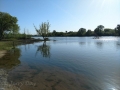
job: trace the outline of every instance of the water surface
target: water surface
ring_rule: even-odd
[[[13,85],[17,87],[22,90],[120,90],[120,38],[118,37],[102,37],[99,39],[93,39],[93,37],[51,37],[52,40],[57,40],[55,41],[40,42],[29,44],[23,45],[19,45],[17,48],[19,49],[20,55],[16,60],[20,60],[18,61],[8,65],[0,64],[0,68],[6,70],[8,75],[6,78],[7,78],[8,83]],[[12,60],[13,56],[9,55],[8,55]],[[14,68],[11,66],[10,65],[14,65]],[[10,66],[10,69],[8,69],[8,66]],[[6,61],[6,56],[4,57]]]

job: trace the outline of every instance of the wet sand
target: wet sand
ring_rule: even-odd
[[[8,52],[5,50],[1,50],[0,53],[0,58],[1,58]]]

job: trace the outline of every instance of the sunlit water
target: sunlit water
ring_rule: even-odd
[[[12,65],[14,66],[6,69],[7,65],[5,66],[4,65],[4,64],[0,64],[4,66],[0,67],[2,69],[6,70],[8,74],[7,79],[9,84],[10,84],[17,87],[22,90],[120,90],[120,38],[118,37],[102,37],[99,39],[93,39],[93,37],[52,37],[49,39],[55,40],[57,41],[48,41],[45,43],[41,42],[30,44],[23,45],[19,45],[18,48],[20,50],[20,54],[18,60],[20,62],[19,64],[15,58],[16,62],[12,63],[8,64],[8,65]],[[8,55],[11,59],[13,58],[14,54],[12,54],[13,56],[9,55]],[[5,56],[4,59],[6,59]]]

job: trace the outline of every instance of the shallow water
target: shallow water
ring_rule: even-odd
[[[11,55],[10,54],[4,57],[5,61],[8,56],[7,60],[14,58],[15,58],[15,61],[10,61],[13,63],[8,64],[4,64],[4,62],[0,65],[0,69],[4,69],[7,73],[9,75],[5,78],[7,78],[7,82],[12,85],[17,87],[22,90],[120,90],[120,38],[118,37],[102,37],[99,39],[93,39],[93,37],[51,37],[52,40],[57,40],[55,41],[47,41],[46,43],[42,42],[33,43],[33,44],[20,45],[17,47],[19,50],[20,56],[19,54],[16,58],[14,56],[17,51],[15,52]]]

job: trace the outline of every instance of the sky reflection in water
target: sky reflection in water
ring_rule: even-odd
[[[29,89],[31,87],[24,85],[20,88],[23,90],[34,90],[33,89],[37,90],[41,89],[52,90],[119,90],[120,88],[120,47],[119,42],[120,44],[120,38],[116,37],[102,37],[99,39],[91,39],[94,37],[51,37],[51,39],[54,39],[58,41],[50,41],[45,43],[41,42],[32,44],[22,45],[18,46],[18,47],[21,51],[21,55],[19,59],[21,63],[19,66],[9,72],[9,81],[20,82],[31,81],[37,84],[37,86],[30,86],[33,88]]]

